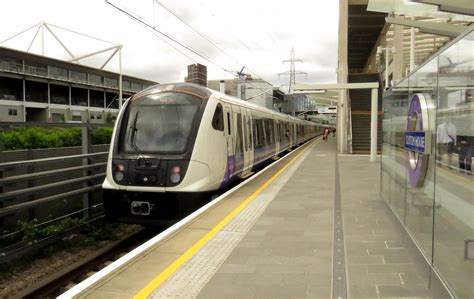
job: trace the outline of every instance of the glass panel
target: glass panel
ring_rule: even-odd
[[[202,102],[199,98],[185,94],[175,94],[164,94],[147,96],[137,99],[132,102],[128,111],[129,114],[127,127],[125,129],[125,139],[124,150],[128,153],[141,152],[146,153],[183,152],[186,148],[186,144],[190,136],[194,119]]]
[[[54,78],[67,80],[68,78],[68,70],[66,69],[57,67],[49,66],[49,73],[50,77]]]
[[[142,90],[142,86],[141,84],[132,82],[131,85],[132,91],[136,91],[137,92]]]
[[[436,185],[435,189],[436,201],[435,207],[434,264],[458,298],[474,298],[474,238],[474,179],[472,175],[472,158],[474,143],[474,68],[474,32],[471,33],[441,54],[439,58],[439,96],[437,114],[437,129],[438,145],[437,152],[438,162],[436,168]]]
[[[387,200],[397,213],[404,223],[405,219],[405,199],[406,177],[406,152],[404,148],[404,133],[406,129],[408,94],[408,80],[404,80],[394,87],[391,92],[386,94],[383,103],[384,114],[382,124],[383,129],[382,158],[382,177],[383,181],[382,190],[385,200]]]
[[[71,81],[82,83],[87,83],[87,77],[86,73],[75,71],[70,71]]]
[[[129,81],[123,80],[122,83],[122,88],[125,90],[131,90],[131,82]]]
[[[216,107],[212,121],[212,127],[216,130],[220,131],[224,131],[224,130],[223,111],[222,106],[219,102]]]
[[[47,65],[30,61],[25,61],[25,65],[24,67],[25,73],[32,74],[30,75],[35,75],[45,77],[49,74],[48,73]]]
[[[89,80],[89,84],[100,85],[102,85],[102,77],[97,75],[92,74],[88,74]]]
[[[406,182],[406,224],[422,248],[425,252],[427,257],[431,259],[432,245],[433,212],[434,192],[434,155],[430,154],[419,154],[412,151],[407,151],[403,157],[408,171]],[[417,111],[416,107],[408,107],[407,117],[410,113],[410,119],[406,118],[405,127],[405,131],[425,131],[427,136],[431,136],[431,140],[435,140],[435,108],[434,104],[437,98],[437,74],[438,60],[434,59],[418,70],[410,76],[409,81],[410,99],[417,97],[420,102],[420,110]],[[429,152],[434,153],[435,149],[434,141],[430,146]],[[409,166],[410,159],[414,159],[413,166]],[[415,180],[420,182],[415,187]],[[423,107],[426,100],[426,109]],[[413,155],[412,158],[408,155]]]
[[[118,88],[118,80],[113,78],[104,77],[104,84],[106,87],[117,88]]]
[[[1,55],[0,56],[0,69],[3,70],[15,72],[23,72],[23,68],[22,61],[14,58]]]

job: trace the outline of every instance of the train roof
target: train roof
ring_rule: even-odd
[[[220,99],[233,104],[250,108],[261,112],[268,113],[282,117],[292,119],[299,122],[304,123],[308,123],[315,124],[312,122],[308,121],[286,114],[282,113],[251,103],[236,98],[219,92],[197,84],[191,83],[171,83],[169,84],[161,84],[152,86],[134,95],[131,99],[138,97],[143,96],[147,94],[170,91],[175,92],[180,92],[189,93],[195,95],[204,100],[208,100],[212,96],[218,96]]]

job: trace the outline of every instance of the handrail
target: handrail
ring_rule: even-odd
[[[101,123],[82,123],[78,122],[73,123],[61,122],[57,123],[51,122],[31,122],[27,123],[23,122],[8,122],[0,121],[0,127],[4,129],[9,129],[12,127],[72,127],[76,128],[80,127],[80,128],[84,127],[91,128],[101,128],[106,127],[113,128],[113,124]],[[96,107],[90,106],[93,108],[104,108],[102,107]],[[108,109],[113,109],[112,107]]]
[[[29,188],[8,192],[0,194],[0,203],[4,202],[5,199],[32,193],[44,190],[62,186],[70,184],[88,181],[102,177],[105,177],[105,173],[97,174],[78,178],[62,181],[57,182]]]
[[[348,122],[348,134],[347,143],[349,153],[353,154],[353,149],[352,144],[353,146],[352,137],[352,114],[351,103],[350,94],[351,93],[347,92],[347,96],[348,102],[347,100]]]
[[[68,192],[39,199],[10,206],[5,207],[0,209],[0,217],[10,214],[14,211],[35,206],[49,202],[57,199],[66,198],[71,196],[78,195],[101,189],[103,184],[96,184],[96,185]]]
[[[89,169],[98,168],[106,165],[108,162],[101,162],[103,163],[98,163],[87,165],[73,167],[57,169],[53,170],[21,175],[8,177],[6,178],[0,179],[0,186],[4,186],[13,182],[17,182],[39,177],[43,178],[52,176],[61,173],[73,171]]]
[[[107,152],[98,152],[100,153],[84,154],[79,155],[63,156],[51,158],[46,158],[31,160],[25,160],[13,162],[0,163],[0,170],[3,169],[10,168],[18,166],[35,164],[36,163],[50,162],[67,160],[70,159],[84,158],[88,158],[105,155],[109,153]]]

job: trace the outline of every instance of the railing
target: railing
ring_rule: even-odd
[[[348,120],[348,124],[347,133],[348,131],[347,137],[348,135],[347,140],[348,152],[352,154],[353,153],[352,136],[352,115],[351,104],[351,100],[349,96],[349,92],[347,92],[347,109],[348,113],[347,114]]]
[[[40,77],[54,79],[69,82],[76,83],[85,84],[98,87],[114,89],[118,89],[118,83],[114,83],[104,80],[105,81],[100,83],[72,76],[69,78],[54,72],[48,72],[47,68],[32,66],[26,64],[25,67],[21,64],[9,61],[0,60],[0,70],[20,74],[27,74]],[[140,84],[135,86],[122,86],[122,91],[133,92],[138,92],[144,89]]]
[[[10,261],[29,252],[43,248],[80,229],[86,224],[103,218],[101,187],[105,174],[108,145],[90,146],[90,129],[94,126],[82,124],[82,147],[39,150],[28,150],[2,153],[3,159],[27,154],[28,158],[34,153],[41,155],[54,155],[60,151],[73,152],[83,152],[78,154],[0,163],[0,228],[0,264]],[[50,227],[59,227],[56,231]],[[45,234],[44,229],[49,228]]]

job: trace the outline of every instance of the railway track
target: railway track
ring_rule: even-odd
[[[131,233],[101,249],[86,258],[71,265],[35,284],[17,295],[22,298],[55,298],[63,292],[92,274],[98,271],[109,263],[117,259],[124,254],[130,251],[155,235],[160,232],[157,229],[143,228]]]
[[[55,298],[77,284],[119,258],[124,255],[167,228],[157,228],[147,227],[131,233],[99,250],[92,255],[69,266],[33,285],[27,289],[16,295],[22,298]],[[245,181],[244,179],[229,186],[225,189],[210,196],[210,201],[217,197],[226,191]],[[258,172],[265,166],[262,166],[256,171]],[[194,207],[197,209],[200,207]]]

